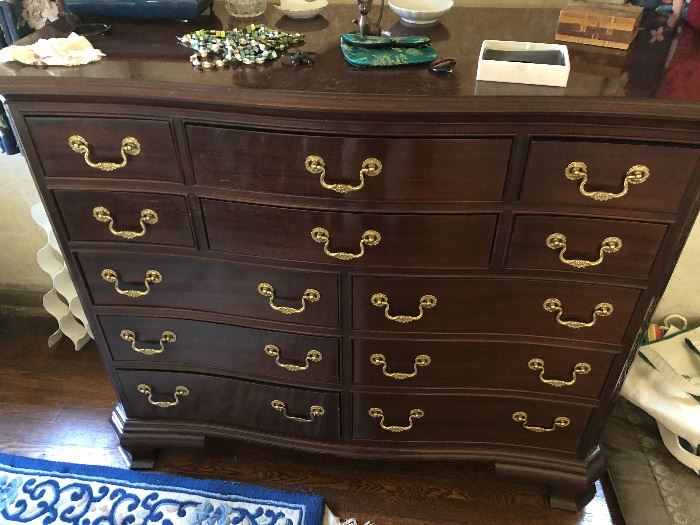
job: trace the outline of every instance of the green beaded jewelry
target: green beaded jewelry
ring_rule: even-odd
[[[237,28],[229,31],[201,29],[177,38],[184,45],[190,47],[196,51],[190,58],[191,63],[196,67],[207,69],[223,67],[228,64],[236,62],[244,64],[262,64],[267,61],[274,60],[291,47],[300,45],[304,43],[304,35],[300,33],[289,33],[270,28],[264,25],[252,24],[242,28]]]

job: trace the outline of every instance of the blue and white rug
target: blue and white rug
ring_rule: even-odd
[[[0,521],[2,525],[15,523],[43,525],[57,524],[88,525],[317,525],[339,522],[324,515],[325,507],[323,498],[318,496],[278,491],[239,483],[191,478],[155,473],[146,473],[106,467],[60,463],[14,456],[0,453]],[[347,520],[346,524],[351,525],[355,520]]]

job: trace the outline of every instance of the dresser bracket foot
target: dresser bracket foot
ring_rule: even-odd
[[[199,433],[189,433],[178,427],[177,423],[158,421],[150,421],[127,418],[123,407],[120,403],[113,411],[110,421],[112,426],[120,441],[119,451],[130,469],[154,469],[157,448],[176,448],[180,447],[195,448],[202,448],[205,444],[205,436]]]
[[[554,486],[550,487],[549,498],[549,504],[551,508],[575,512],[579,511],[591,501],[595,495],[595,486],[591,485],[578,492],[569,492],[566,488],[562,488]]]
[[[154,448],[149,448],[131,447],[127,448],[121,445],[117,448],[128,467],[127,468],[137,470],[149,470],[154,468],[156,452]]]
[[[496,462],[495,468],[498,473],[511,477],[543,484],[547,487],[549,495],[549,504],[551,508],[577,512],[587,505],[593,498],[595,494],[595,482],[603,472],[605,465],[600,451],[596,449],[586,460],[554,460],[549,464],[544,463],[540,465]]]

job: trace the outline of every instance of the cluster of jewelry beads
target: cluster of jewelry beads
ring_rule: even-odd
[[[304,35],[300,33],[289,33],[277,30],[261,24],[252,24],[245,27],[227,31],[221,30],[209,30],[201,29],[177,38],[181,43],[195,50],[195,54],[191,55],[190,60],[193,66],[207,69],[220,68],[232,63],[253,64],[262,64],[267,61],[274,60],[291,47],[300,45],[304,43]]]

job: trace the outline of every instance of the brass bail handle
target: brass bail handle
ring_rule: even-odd
[[[397,380],[401,380],[416,377],[418,373],[418,367],[427,367],[431,362],[430,356],[426,355],[418,355],[414,360],[413,371],[412,373],[390,372],[387,371],[387,364],[386,357],[382,354],[379,353],[370,355],[370,363],[376,366],[382,366],[382,372],[384,376]]]
[[[570,321],[562,320],[561,317],[563,313],[562,304],[560,300],[556,298],[547,298],[543,304],[544,310],[551,313],[556,313],[556,322],[561,325],[573,329],[578,329],[592,327],[595,325],[599,317],[605,317],[609,316],[613,313],[614,309],[612,304],[605,302],[597,304],[594,308],[592,314],[592,319],[590,322]]]
[[[306,289],[301,300],[302,305],[298,308],[296,308],[285,306],[277,306],[274,304],[275,294],[275,290],[271,284],[267,283],[259,283],[257,289],[259,294],[269,298],[269,304],[272,309],[286,315],[297,314],[301,313],[305,311],[308,303],[316,302],[320,300],[320,293],[314,289]]]
[[[305,160],[305,167],[307,171],[315,175],[320,175],[320,185],[324,188],[342,194],[361,190],[365,184],[365,177],[372,177],[380,174],[382,170],[382,164],[377,158],[368,158],[363,161],[359,174],[360,183],[354,186],[346,184],[330,184],[325,181],[326,170],[324,158],[316,155],[309,155]]]
[[[117,272],[110,268],[106,268],[101,271],[101,276],[103,280],[114,285],[115,291],[120,294],[132,298],[136,298],[148,295],[151,290],[150,285],[162,282],[162,274],[156,270],[148,270],[145,275],[144,282],[145,290],[125,290],[120,288],[119,283],[119,276]]]
[[[311,363],[316,363],[322,361],[322,353],[315,349],[308,350],[305,360],[306,365],[298,365],[280,362],[280,349],[275,345],[269,344],[264,347],[264,352],[269,356],[275,358],[276,365],[289,371],[293,372],[304,371],[309,369]]]
[[[369,416],[371,417],[380,419],[380,428],[387,431],[394,433],[402,432],[411,430],[413,427],[414,420],[420,419],[424,417],[424,410],[417,408],[411,409],[408,418],[410,423],[406,426],[389,426],[385,425],[385,417],[382,408],[370,408],[368,412]]]
[[[519,411],[512,414],[513,421],[521,424],[523,428],[529,431],[540,433],[552,432],[558,429],[562,429],[568,427],[570,424],[570,419],[564,416],[559,416],[554,419],[551,427],[544,427],[528,425],[528,416],[526,412]]]
[[[578,375],[585,375],[591,372],[592,368],[590,364],[584,362],[576,363],[573,368],[572,373],[572,377],[570,380],[548,379],[544,378],[545,370],[545,364],[543,360],[539,358],[534,358],[528,361],[528,368],[534,371],[539,371],[539,379],[542,383],[550,385],[554,387],[573,386],[576,382]]]
[[[284,417],[293,421],[304,423],[309,423],[313,422],[317,418],[322,416],[325,414],[325,410],[322,406],[316,405],[312,405],[309,410],[309,419],[305,418],[293,416],[290,416],[287,412],[285,403],[280,400],[273,400],[271,403],[272,408],[282,413]]]
[[[433,295],[425,295],[420,298],[419,303],[419,314],[415,316],[405,315],[393,315],[389,313],[389,299],[387,295],[381,292],[379,292],[372,295],[371,300],[371,304],[379,308],[384,308],[384,314],[386,318],[392,321],[404,324],[422,319],[424,314],[424,310],[435,307],[437,303],[437,298]]]
[[[125,329],[120,332],[120,336],[123,340],[131,343],[131,347],[133,351],[146,355],[151,356],[163,353],[165,349],[165,344],[170,344],[176,342],[177,338],[176,334],[174,332],[167,330],[162,332],[159,342],[159,347],[155,348],[141,347],[136,347],[136,335],[134,331]]]
[[[323,250],[326,255],[344,261],[361,258],[365,253],[365,246],[375,246],[379,244],[381,240],[381,236],[379,232],[374,230],[365,230],[360,241],[360,251],[356,254],[345,252],[333,252],[329,250],[330,238],[330,234],[327,229],[320,227],[315,227],[311,232],[311,238],[316,242],[324,245]]]
[[[69,147],[76,153],[83,155],[85,162],[89,167],[103,171],[110,172],[119,169],[124,168],[128,162],[127,155],[132,156],[138,155],[141,151],[141,146],[138,140],[133,137],[126,137],[121,141],[120,154],[122,159],[120,163],[110,162],[94,162],[89,159],[90,152],[88,140],[79,135],[71,135],[68,140]]]
[[[153,395],[152,387],[147,384],[139,384],[137,388],[138,392],[148,397],[148,402],[153,405],[162,408],[169,408],[178,405],[180,401],[180,397],[188,396],[190,392],[188,388],[184,386],[176,386],[174,393],[174,401],[154,401],[152,397]]]
[[[630,185],[641,184],[645,182],[651,175],[650,169],[644,165],[635,165],[629,168],[623,181],[623,189],[618,193],[614,193],[599,191],[589,191],[584,188],[588,180],[588,168],[586,164],[582,162],[571,162],[565,169],[564,174],[566,178],[573,181],[580,180],[579,191],[581,195],[602,202],[623,197],[628,194]]]
[[[93,207],[93,217],[100,222],[107,223],[109,232],[114,235],[129,240],[145,236],[147,229],[147,225],[155,225],[158,221],[158,215],[154,210],[148,209],[142,209],[140,213],[140,218],[139,223],[142,230],[138,231],[118,230],[114,229],[114,220],[109,209],[102,206]]]
[[[559,254],[559,258],[561,262],[575,268],[580,269],[600,265],[603,261],[605,254],[611,254],[619,251],[622,247],[622,239],[613,236],[605,238],[601,243],[599,250],[599,255],[598,259],[591,261],[580,259],[568,259],[563,256],[567,250],[567,239],[565,235],[557,232],[552,234],[547,237],[546,242],[547,247],[553,250],[560,250]]]

